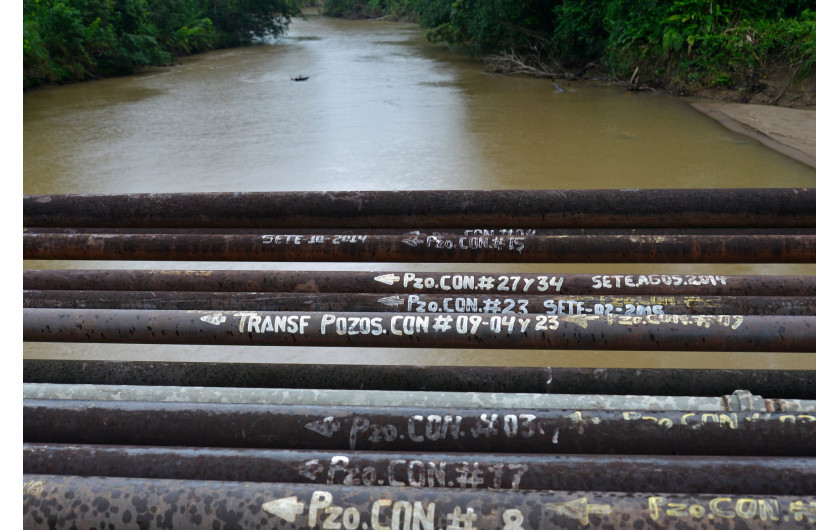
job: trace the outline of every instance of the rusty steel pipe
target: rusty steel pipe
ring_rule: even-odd
[[[338,485],[507,490],[581,490],[600,491],[737,494],[742,495],[816,495],[816,458],[721,457],[618,455],[570,455],[450,453],[415,453],[350,451],[338,452],[286,450],[42,444],[23,444],[23,473],[40,474],[250,482],[273,482]]]
[[[629,411],[510,409],[464,409],[452,408],[327,406],[51,400],[24,400],[23,405],[23,442],[36,443],[229,447],[343,450],[438,451],[452,452],[614,454],[652,454],[742,456],[783,456],[814,457],[816,450],[816,414],[763,412]]]
[[[23,382],[29,383],[189,386],[276,388],[364,389],[469,392],[509,392],[638,395],[720,395],[731,394],[739,388],[748,388],[753,394],[795,399],[816,399],[816,379],[814,370],[621,369],[548,367],[439,366],[339,365],[137,361],[23,359]]]
[[[524,315],[377,313],[264,312],[61,309],[23,309],[23,341],[155,344],[259,345],[469,348],[572,349],[715,351],[816,352],[816,316],[668,315],[625,316],[619,315]]]
[[[395,261],[409,262],[562,263],[813,263],[816,259],[816,235],[671,235],[637,236],[628,235],[522,236],[479,236],[475,237],[356,235],[351,236],[283,234],[272,233],[259,235],[87,234],[23,234],[23,259],[198,261],[223,261],[372,262]]]
[[[776,228],[753,227],[745,228],[581,228],[546,229],[524,228],[492,229],[439,228],[431,230],[412,230],[396,228],[355,228],[327,227],[319,228],[295,227],[293,231],[297,234],[312,235],[332,234],[339,236],[387,235],[409,237],[413,235],[422,237],[443,235],[447,237],[472,236],[518,236],[531,235],[554,236],[587,235],[626,235],[645,236],[668,235],[816,235],[816,227]],[[263,230],[255,228],[123,228],[106,227],[96,228],[74,227],[29,227],[23,226],[23,234],[146,234],[193,235],[229,234],[242,235],[261,235]]]
[[[66,309],[23,309],[23,341],[152,344],[194,344],[280,346],[349,346],[415,348],[474,348],[644,350],[790,352],[816,352],[816,316],[666,315],[628,316],[614,315],[490,315],[473,313],[425,315],[414,313],[321,313],[313,312],[189,311]]]
[[[816,276],[678,274],[598,274],[441,272],[407,271],[390,272],[378,271],[292,271],[258,270],[23,270],[23,288],[29,290],[65,290],[255,292],[430,294],[493,293],[516,295],[533,294],[627,295],[714,296],[816,296]]]
[[[563,296],[493,295],[456,296],[417,294],[386,296],[374,293],[304,293],[159,291],[23,290],[23,308],[88,309],[226,310],[279,311],[320,311],[455,313],[479,312],[513,314],[573,314],[611,313],[629,315],[660,314],[731,315],[816,315],[816,297],[720,296],[602,296],[568,294]]]
[[[23,198],[23,225],[30,227],[219,227],[242,228],[318,227],[463,228],[672,227],[816,227],[816,190],[812,188],[773,189],[627,189],[612,190],[372,191],[213,193],[99,195],[30,195]]]
[[[326,528],[352,530],[360,528],[373,530],[421,528],[425,530],[467,528],[542,529],[643,528],[664,527],[725,529],[734,528],[816,528],[816,496],[740,496],[724,494],[693,494],[609,493],[585,491],[558,492],[464,491],[384,487],[370,488],[340,486],[238,482],[193,481],[104,477],[82,477],[51,475],[23,475],[23,529],[105,528],[115,524],[122,527],[195,529],[248,528]]]

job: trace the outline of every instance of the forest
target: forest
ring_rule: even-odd
[[[174,57],[228,47],[246,45],[261,37],[282,34],[293,17],[301,13],[298,0],[23,0],[23,89],[44,85],[65,83],[133,73],[146,66],[171,64]]]
[[[629,88],[652,87],[679,94],[705,89],[728,89],[746,94],[760,90],[763,79],[780,74],[792,84],[816,76],[816,1],[788,0],[385,0],[324,0],[323,13],[334,16],[379,18],[386,17],[414,20],[424,27],[429,40],[462,47],[485,59],[488,69],[499,73],[554,77],[578,78],[590,69],[596,69],[609,79],[623,81]]]
[[[576,78],[591,70],[634,87],[654,87],[677,93],[707,88],[730,89],[748,93],[774,72],[784,71],[793,82],[816,75],[816,0],[324,0],[314,3],[324,15],[351,18],[383,18],[413,21],[423,27],[429,40],[461,49],[485,59],[488,69],[497,73]],[[220,48],[249,44],[263,36],[281,34],[305,4],[298,0],[24,0],[23,21],[24,88],[132,73],[145,66],[171,64],[174,57]]]

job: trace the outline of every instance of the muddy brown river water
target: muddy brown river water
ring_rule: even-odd
[[[481,63],[455,50],[426,43],[422,32],[415,25],[377,21],[347,21],[311,16],[293,21],[288,34],[258,47],[219,51],[183,59],[178,65],[137,75],[26,93],[23,97],[23,188],[25,194],[324,190],[791,187],[815,187],[816,171],[728,130],[691,107],[687,101],[667,95],[638,93],[626,96],[619,88],[567,82],[563,94],[553,90],[548,80],[494,76],[484,72]],[[814,354],[558,351],[288,347],[157,346],[25,343],[24,358],[55,358],[309,363],[724,368],[815,368]],[[816,265],[511,265],[462,264],[87,262],[25,261],[24,268],[139,268],[427,271],[668,274],[815,274]],[[291,81],[295,76],[309,76],[307,81]]]

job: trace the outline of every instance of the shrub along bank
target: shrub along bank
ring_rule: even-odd
[[[474,54],[484,56],[493,70],[505,73],[523,73],[548,77],[570,77],[588,67],[614,79],[624,80],[632,88],[650,86],[678,93],[690,93],[709,88],[724,89],[745,98],[762,90],[768,78],[784,78],[789,85],[815,78],[816,68],[816,0],[381,0],[323,0],[323,13],[331,16],[364,17],[394,16],[415,20],[425,27],[430,40],[464,47]]]

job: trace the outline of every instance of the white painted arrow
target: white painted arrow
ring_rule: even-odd
[[[392,285],[400,280],[400,277],[391,273],[383,275],[377,276],[373,280],[389,285]]]
[[[226,321],[226,316],[220,313],[215,313],[215,314],[203,316],[199,319],[202,321],[217,326]]]
[[[296,517],[303,513],[305,506],[303,502],[298,502],[297,497],[293,496],[267,502],[262,505],[262,510],[278,517],[289,523],[295,523]]]
[[[582,328],[586,329],[588,326],[588,321],[593,320],[599,320],[600,317],[593,315],[568,315],[563,317],[564,321],[570,322]]]
[[[585,526],[589,524],[589,513],[604,515],[610,514],[612,510],[611,506],[606,504],[588,504],[588,499],[586,497],[562,503],[547,503],[546,507],[556,511],[559,515],[564,515],[577,520],[580,524]]]
[[[401,305],[405,302],[397,294],[392,296],[378,299],[378,302],[388,306],[396,307]]]
[[[316,420],[306,423],[304,427],[326,437],[330,437],[341,428],[340,422],[335,421],[334,416],[328,416],[321,420]]]
[[[402,242],[410,246],[415,247],[418,245],[423,243],[423,240],[418,238],[415,236],[409,239],[403,239]]]

